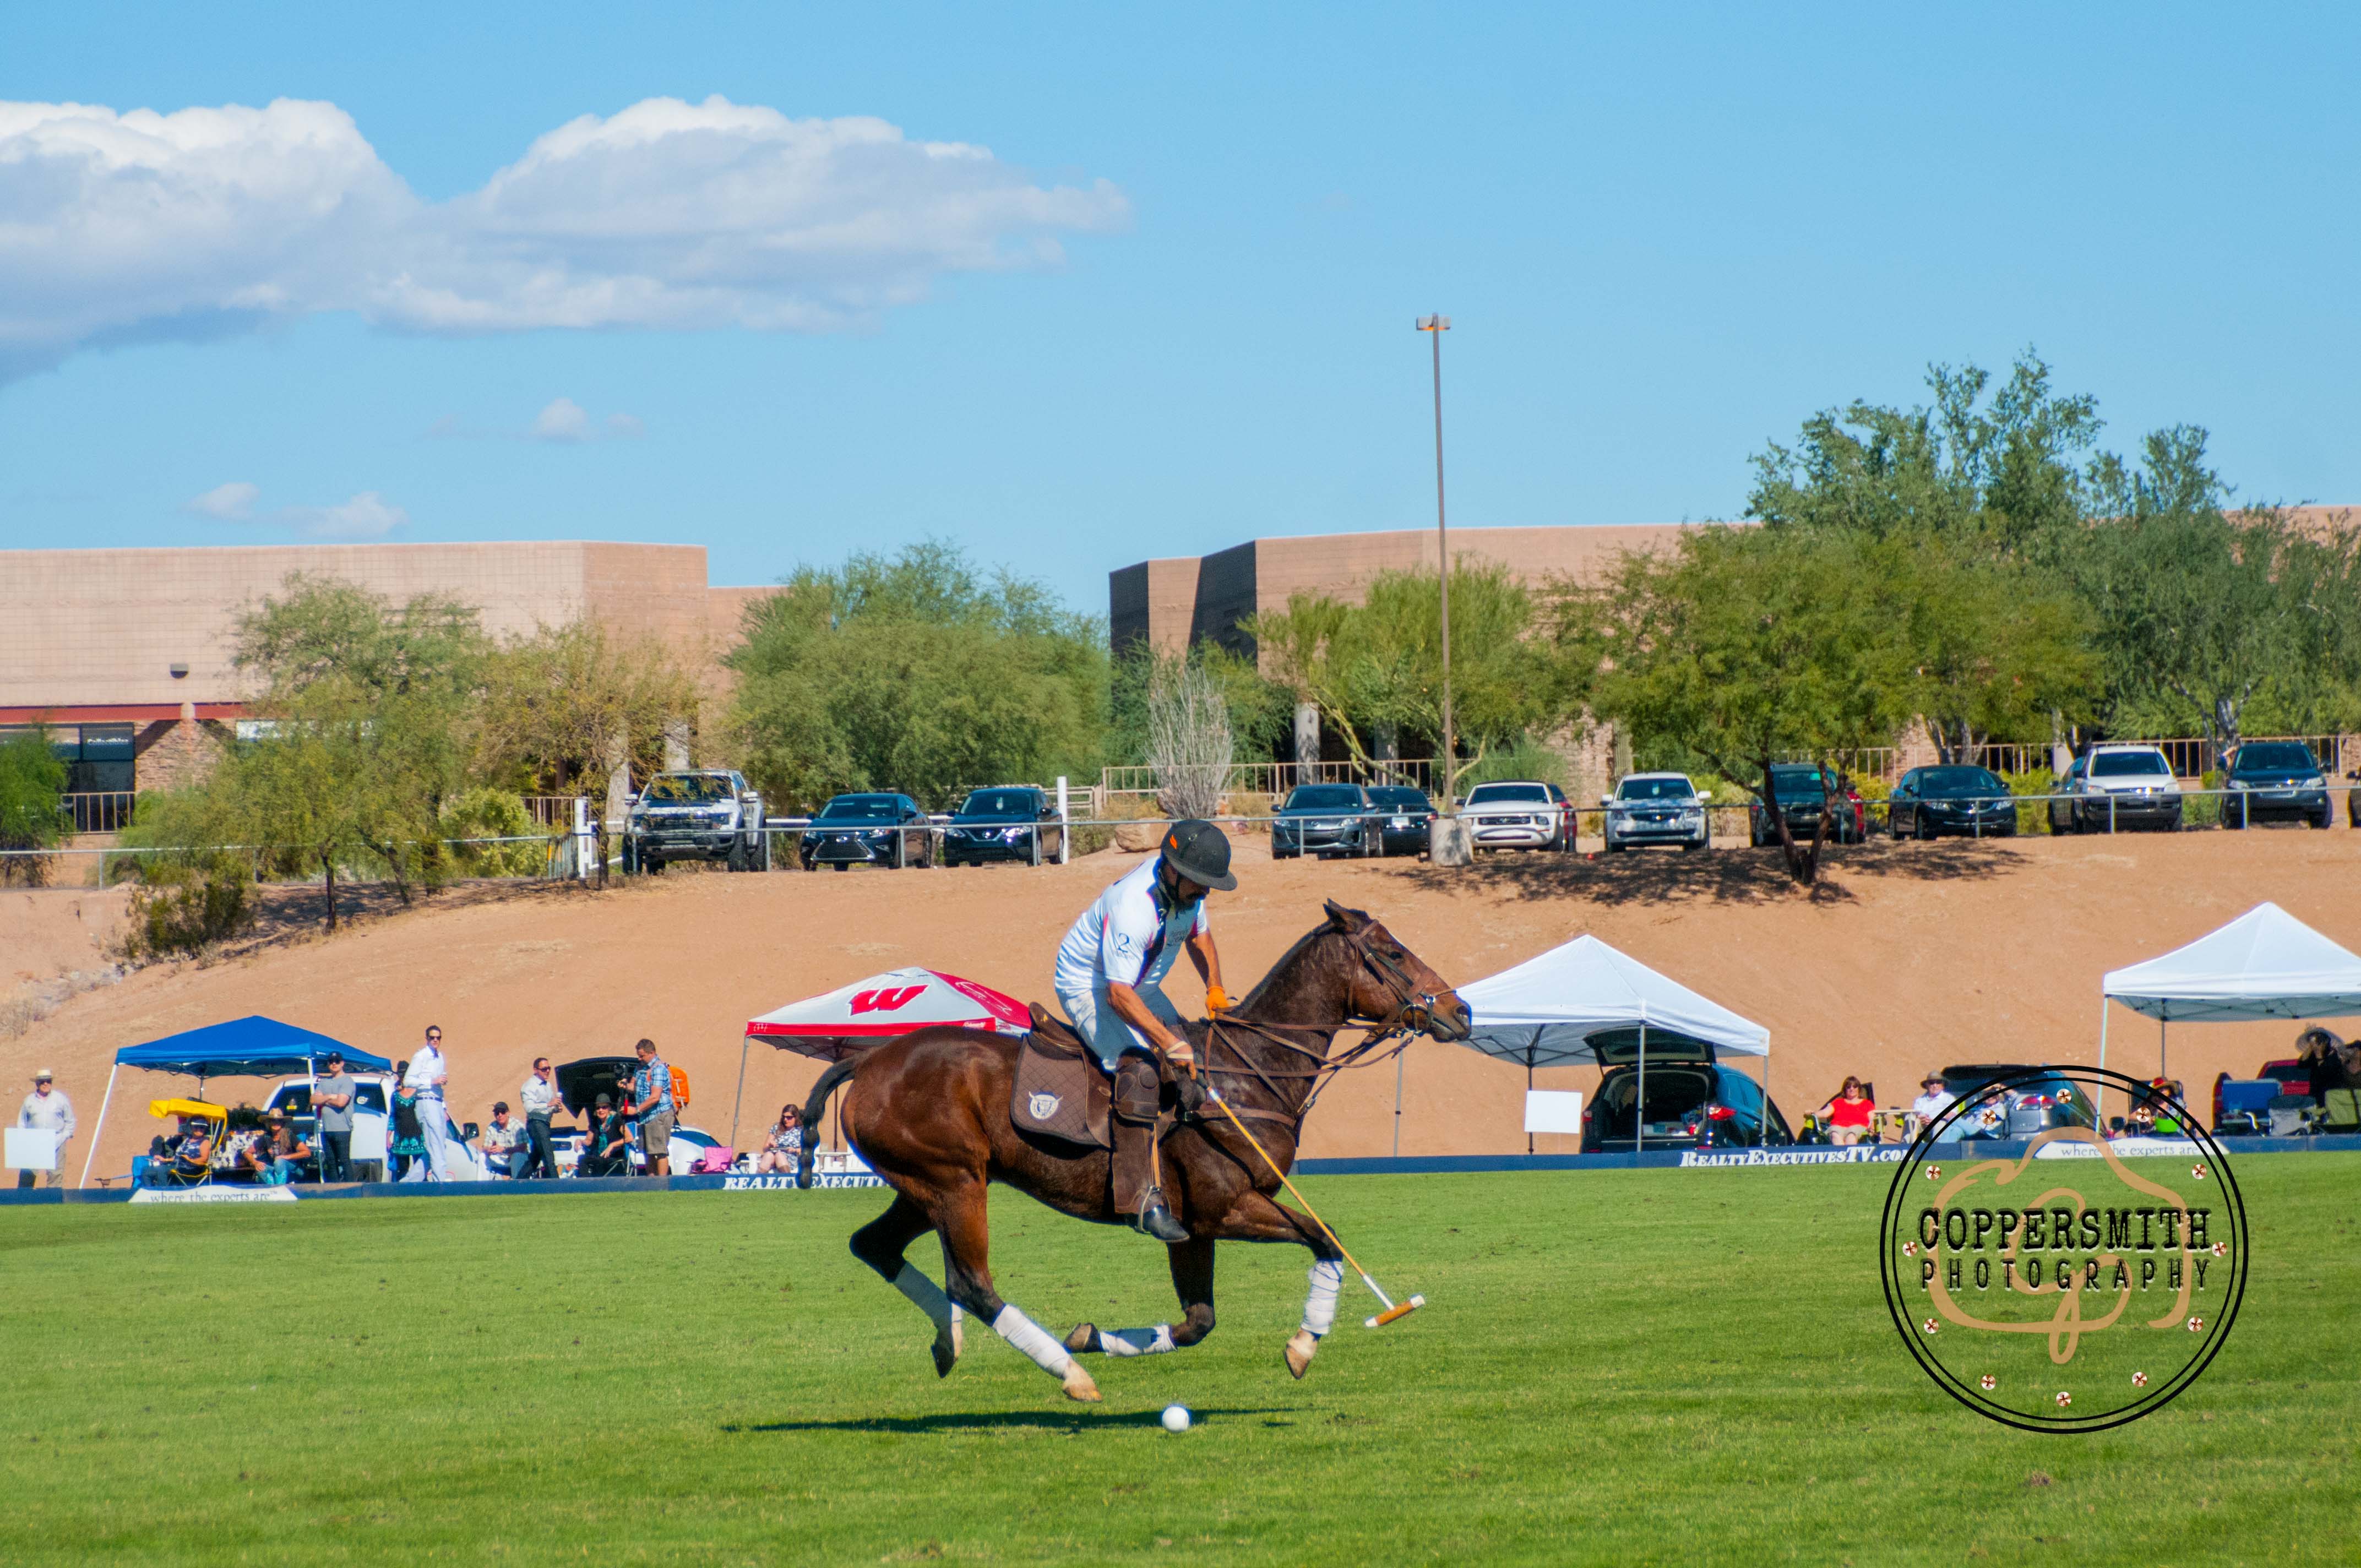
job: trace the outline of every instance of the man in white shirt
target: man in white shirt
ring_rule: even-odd
[[[33,1080],[33,1091],[27,1096],[20,1109],[16,1125],[28,1129],[46,1129],[55,1133],[56,1160],[47,1173],[49,1186],[60,1187],[65,1164],[65,1146],[78,1130],[75,1115],[69,1099],[54,1087],[53,1074],[47,1069],[38,1071]],[[17,1187],[29,1188],[36,1184],[36,1172],[27,1168],[19,1172]]]
[[[1212,822],[1184,819],[1169,829],[1157,856],[1116,881],[1075,922],[1058,949],[1053,984],[1061,1007],[1084,1038],[1115,1074],[1114,1196],[1117,1211],[1147,1234],[1170,1244],[1189,1239],[1150,1178],[1161,1091],[1159,1058],[1184,1070],[1194,1062],[1179,1014],[1161,989],[1183,946],[1205,984],[1208,1012],[1220,1013],[1229,1006],[1204,905],[1208,892],[1235,890],[1228,840]]]
[[[555,1179],[558,1176],[550,1133],[551,1120],[558,1100],[553,1068],[547,1057],[535,1058],[531,1073],[520,1090],[527,1138],[526,1157],[519,1179]]]
[[[1921,1137],[1958,1098],[1946,1091],[1943,1078],[1938,1073],[1929,1073],[1922,1081],[1922,1093],[1913,1101],[1912,1108]]]
[[[404,1083],[414,1091],[418,1117],[430,1179],[439,1183],[449,1180],[449,1116],[445,1102],[448,1074],[446,1061],[440,1048],[443,1037],[440,1026],[428,1026],[424,1044],[412,1059]]]

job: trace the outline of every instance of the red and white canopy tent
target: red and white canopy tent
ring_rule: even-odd
[[[955,1026],[1022,1036],[1032,1027],[1028,1007],[1012,997],[968,979],[925,968],[905,968],[869,977],[827,993],[788,1004],[750,1021],[746,1026],[738,1097],[741,1104],[746,1056],[753,1038],[764,1038],[775,1047],[830,1062],[841,1061],[887,1039],[929,1026]],[[736,1145],[740,1109],[733,1104],[731,1145]]]

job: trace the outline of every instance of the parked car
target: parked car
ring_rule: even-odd
[[[2244,828],[2255,822],[2280,819],[2304,820],[2313,828],[2325,829],[2333,826],[2334,811],[2324,771],[2307,745],[2295,741],[2248,741],[2234,751],[2224,780],[2221,821],[2224,828]]]
[[[724,863],[732,872],[760,871],[767,867],[763,799],[738,772],[723,770],[670,771],[653,776],[630,803],[622,847],[625,872],[659,872],[669,861],[696,861]]]
[[[1705,806],[1710,795],[1697,791],[1686,773],[1656,772],[1628,774],[1619,782],[1614,794],[1601,798],[1603,839],[1609,853],[1653,844],[1672,845],[1686,850],[1701,850],[1709,847],[1710,832]]]
[[[1894,839],[1931,839],[1946,833],[1979,838],[2014,836],[2017,829],[2017,810],[2007,784],[1993,772],[1979,766],[1942,765],[1911,769],[1903,774],[1888,799],[1889,829]]]
[[[1367,788],[1373,808],[1382,814],[1379,828],[1380,854],[1425,854],[1430,851],[1432,828],[1439,814],[1423,789],[1404,785],[1377,785]]]
[[[599,1093],[607,1093],[617,1109],[629,1103],[631,1079],[640,1065],[635,1056],[610,1056],[581,1058],[558,1064],[554,1074],[561,1102],[568,1112],[586,1118]],[[717,1136],[703,1129],[676,1122],[667,1156],[672,1174],[683,1174],[708,1149],[724,1146]],[[553,1153],[562,1177],[573,1175],[581,1157],[584,1127],[553,1126]],[[628,1156],[634,1172],[645,1171],[646,1158],[634,1123],[629,1124],[634,1138]],[[676,1093],[686,1092],[686,1072],[673,1063]]]
[[[896,867],[932,864],[935,853],[932,823],[911,797],[901,794],[864,793],[840,795],[830,799],[805,833],[798,855],[807,872],[826,865],[841,872],[855,864]]]
[[[993,860],[1038,865],[1059,859],[1063,833],[1053,795],[1034,786],[1001,786],[972,790],[942,831],[941,860],[945,865],[979,865]]]
[[[1477,849],[1531,849],[1571,850],[1576,842],[1572,807],[1558,786],[1539,781],[1504,781],[1476,785],[1460,809],[1461,818],[1468,824],[1472,845]]]
[[[1295,858],[1308,851],[1321,858],[1371,855],[1379,852],[1379,832],[1373,803],[1364,787],[1347,783],[1297,785],[1273,814],[1271,852],[1274,859]]]
[[[1942,1141],[2028,1138],[2056,1126],[2096,1127],[2097,1111],[2080,1085],[2062,1076],[2043,1076],[2000,1088],[2002,1080],[2041,1071],[2037,1066],[2018,1064],[1978,1064],[1947,1067],[1942,1071],[1944,1091],[1957,1100],[1971,1101],[1971,1107],[1946,1127]]]
[[[1749,802],[1749,842],[1759,849],[1779,842],[1778,821],[1784,817],[1790,836],[1800,842],[1817,837],[1823,811],[1833,806],[1835,816],[1828,828],[1828,838],[1839,844],[1859,844],[1867,839],[1867,804],[1847,778],[1812,764],[1778,764],[1771,768],[1771,786],[1779,815],[1774,818],[1759,797]]]
[[[2068,797],[2048,802],[2048,819],[2052,833],[2095,832],[2143,827],[2177,831],[2182,825],[2183,803],[2176,776],[2162,750],[2151,745],[2096,745],[2075,759],[2056,794]]]
[[[1645,1104],[1640,1106],[1639,1029],[1635,1027],[1596,1034],[1590,1039],[1603,1069],[1598,1087],[1584,1108],[1581,1153],[1791,1144],[1795,1138],[1775,1103],[1767,1102],[1758,1082],[1743,1071],[1719,1064],[1709,1042],[1652,1027],[1646,1036]]]

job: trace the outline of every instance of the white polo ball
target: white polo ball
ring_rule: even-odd
[[[1169,1431],[1176,1433],[1185,1431],[1191,1426],[1191,1413],[1183,1406],[1176,1403],[1169,1406],[1162,1411],[1161,1420],[1163,1427]]]

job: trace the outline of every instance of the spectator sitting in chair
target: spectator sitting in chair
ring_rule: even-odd
[[[756,1170],[763,1174],[793,1174],[798,1165],[803,1146],[803,1132],[798,1106],[789,1103],[783,1108],[778,1123],[770,1132],[757,1162]]]
[[[274,1113],[267,1119],[265,1130],[248,1152],[256,1164],[258,1179],[268,1185],[288,1185],[296,1168],[313,1157],[313,1147],[295,1135],[284,1113]]]
[[[526,1130],[522,1123],[511,1117],[508,1102],[495,1102],[490,1123],[481,1132],[478,1147],[488,1169],[495,1179],[519,1179],[523,1174],[527,1151]]]
[[[1871,1129],[1875,1107],[1872,1100],[1858,1077],[1849,1076],[1843,1080],[1839,1092],[1826,1104],[1824,1111],[1832,1143],[1841,1147],[1861,1144]]]
[[[182,1116],[180,1120],[164,1161],[162,1178],[175,1184],[191,1185],[203,1181],[211,1169],[215,1142],[210,1124],[202,1119]]]
[[[578,1177],[628,1176],[631,1173],[629,1157],[630,1141],[627,1123],[614,1110],[611,1096],[599,1093],[587,1119],[588,1124],[575,1173]]]

